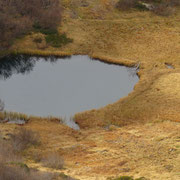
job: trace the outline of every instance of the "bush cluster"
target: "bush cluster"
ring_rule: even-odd
[[[46,0],[1,0],[0,3],[0,50],[2,50],[8,48],[15,38],[16,38],[27,33],[31,30],[32,30],[33,26],[37,24],[43,29],[51,30],[52,29],[56,29],[59,24],[60,24],[61,20],[61,12],[60,1],[58,0],[52,0],[54,1]]]
[[[14,150],[18,151],[22,151],[28,147],[28,146],[33,145],[38,145],[40,142],[38,133],[35,133],[34,131],[23,128],[24,129],[18,129],[17,132],[11,135],[12,145]]]
[[[39,137],[36,132],[23,128],[19,128],[17,131],[12,134],[9,134],[10,138],[9,140],[5,140],[0,135],[0,180],[53,180],[57,179],[62,180],[77,180],[75,179],[62,173],[57,173],[41,172],[35,169],[33,169],[29,167],[24,162],[22,156],[24,150],[30,146],[28,145],[35,145],[39,144]],[[64,166],[64,161],[58,153],[54,152],[52,153],[48,153],[42,160],[43,165],[53,168],[60,169]]]
[[[65,33],[62,34],[56,33],[52,34],[48,34],[45,38],[47,43],[54,47],[62,47],[60,46],[64,45],[68,43],[71,43],[73,40],[67,37]]]
[[[62,157],[56,152],[50,152],[40,160],[44,166],[51,168],[58,169],[62,169],[64,165],[64,161]]]
[[[11,141],[7,141],[0,138],[0,180],[44,180],[52,180],[54,175],[49,173],[41,173],[37,171],[31,170],[23,161],[23,159],[17,151],[16,152],[17,149],[13,147],[14,140],[17,141],[13,138],[11,138]],[[19,129],[17,134],[15,136],[18,134],[20,139],[24,140],[22,136],[25,136],[25,139],[29,137],[30,138],[34,137],[31,135],[26,136],[28,135],[26,134],[34,134],[34,132],[31,132],[25,129],[21,129]],[[24,144],[24,141],[20,142],[18,142]],[[20,133],[21,130],[24,132],[22,133]],[[27,141],[31,142],[31,139]],[[25,149],[20,149],[23,150]]]
[[[60,46],[65,45],[69,43],[73,42],[73,40],[67,37],[65,33],[61,34],[58,34],[60,33],[56,30],[58,29],[50,28],[52,29],[47,29],[43,28],[38,24],[36,24],[33,26],[35,31],[38,32],[39,32],[45,35],[45,37],[46,43],[54,47],[62,47]]]

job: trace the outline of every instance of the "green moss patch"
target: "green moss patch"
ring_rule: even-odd
[[[60,46],[65,45],[69,43],[73,42],[73,40],[67,37],[65,33],[62,34],[56,33],[52,34],[45,35],[47,36],[45,38],[47,43],[54,47],[62,47]]]

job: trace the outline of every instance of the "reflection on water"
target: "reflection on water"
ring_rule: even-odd
[[[6,57],[1,59],[0,62],[0,78],[6,79],[11,77],[13,74],[17,74],[21,73],[22,74],[29,73],[33,68],[36,62],[34,58],[31,58],[27,56],[19,56],[11,57],[13,56],[8,56]]]
[[[30,115],[45,116],[49,116],[49,115],[65,117],[68,119],[75,113],[94,108],[98,108],[110,103],[112,103],[131,92],[138,80],[138,76],[129,76],[128,68],[116,65],[110,65],[98,61],[92,60],[87,56],[73,56],[69,58],[65,58],[61,59],[53,57],[44,58],[40,57],[32,57],[19,55],[21,56],[9,56],[0,60],[0,97],[5,103],[5,110],[25,113]],[[67,124],[71,122],[70,119]]]
[[[37,61],[41,59],[40,57],[37,57],[25,55],[18,55],[16,56],[10,55],[0,59],[0,79],[6,79],[10,78],[13,74],[27,74],[31,71],[32,71]],[[52,56],[50,57],[43,57],[44,61],[54,63],[58,60],[56,57]],[[63,57],[63,59],[68,58],[70,57]]]

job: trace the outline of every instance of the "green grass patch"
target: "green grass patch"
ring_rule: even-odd
[[[53,34],[49,34],[45,36],[47,37],[45,37],[47,43],[54,47],[62,47],[60,46],[65,45],[69,43],[73,42],[73,40],[67,37],[65,33],[61,34],[57,33]]]
[[[65,45],[69,43],[73,42],[73,40],[67,37],[65,33],[61,34],[58,34],[60,33],[56,30],[58,29],[45,29],[41,27],[38,23],[34,24],[33,27],[35,32],[39,32],[46,35],[45,37],[46,41],[46,43],[47,43],[52,46],[55,47],[62,47],[60,46]]]

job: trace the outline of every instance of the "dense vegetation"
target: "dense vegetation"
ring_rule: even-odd
[[[40,139],[39,134],[31,130],[24,128],[20,128],[15,131],[7,135],[5,139],[0,133],[0,180],[57,180],[55,179],[62,180],[75,180],[75,179],[62,173],[41,172],[36,169],[33,169],[29,167],[25,163],[23,159],[24,151],[31,147],[37,148],[38,147],[40,143]],[[42,161],[43,165],[46,166],[53,168],[60,169],[64,166],[64,162],[60,155],[56,152],[49,152],[49,154],[44,157],[42,155],[38,155],[38,159],[40,163]]]
[[[60,24],[61,20],[61,9],[60,5],[59,0],[21,0],[0,0],[0,50],[4,50],[8,48],[10,46],[14,39],[26,34],[31,31],[35,27],[40,27],[41,29],[48,30],[53,31],[51,30],[56,30],[57,26]]]

